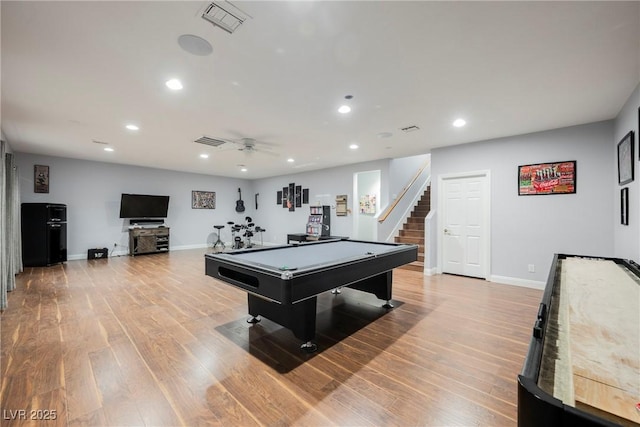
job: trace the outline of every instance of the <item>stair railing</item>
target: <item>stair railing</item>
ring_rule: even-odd
[[[399,195],[380,215],[378,219],[378,236],[384,235],[381,228],[387,219],[391,220],[395,218],[398,218],[396,223],[383,241],[391,241],[405,222],[411,211],[413,209],[431,181],[430,170],[430,155],[429,158],[416,173],[407,185],[403,189]],[[410,195],[414,196],[409,200]]]

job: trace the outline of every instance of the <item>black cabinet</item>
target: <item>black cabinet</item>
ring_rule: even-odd
[[[21,212],[22,249],[24,267],[47,266],[67,261],[67,224],[66,205],[49,203],[23,203]]]

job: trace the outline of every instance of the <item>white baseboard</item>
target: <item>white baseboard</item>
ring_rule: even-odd
[[[504,284],[523,287],[531,288],[535,289],[544,290],[546,285],[546,282],[535,281],[531,280],[510,277],[504,276],[492,275],[487,279],[490,281],[496,283]]]
[[[431,268],[427,268],[425,267],[424,271],[424,275],[427,276],[432,276],[438,274],[437,271],[437,269],[435,267]]]
[[[176,251],[194,249],[202,249],[210,247],[207,243],[203,244],[185,245],[170,247],[170,251]],[[119,250],[115,250],[109,251],[109,257],[127,256],[129,255],[128,248],[124,248],[124,246],[120,246],[125,249]],[[70,261],[77,260],[88,260],[88,253],[83,253],[81,254],[74,254],[68,255],[67,259]]]
[[[202,249],[210,247],[210,245],[206,243],[202,244],[185,245],[175,246],[170,246],[169,250],[172,251],[188,250],[193,249]]]

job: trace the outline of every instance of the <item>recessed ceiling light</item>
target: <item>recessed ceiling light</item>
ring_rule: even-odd
[[[139,127],[133,124],[130,124],[126,125],[126,128],[130,130],[135,131],[139,130]]]
[[[206,159],[210,156],[208,154],[204,153],[202,154],[200,154],[199,157],[205,159]]]
[[[242,173],[243,172],[247,172],[247,168],[245,167],[244,167],[240,169]]]
[[[462,127],[466,125],[466,121],[460,117],[453,122],[453,126],[456,127]]]
[[[111,152],[115,151],[114,150],[114,149],[110,147],[106,147],[105,146],[104,151]]]
[[[360,147],[356,144],[352,144],[348,147],[353,150],[354,150],[359,148]]]
[[[294,159],[293,158],[289,158],[288,157],[287,162],[292,163],[294,162]]]
[[[183,86],[179,79],[170,79],[165,83],[168,88],[172,90],[179,90],[183,89]]]
[[[338,112],[343,113],[341,114],[346,114],[350,112],[351,110],[351,108],[350,107],[346,105],[341,105],[343,106],[339,107]]]

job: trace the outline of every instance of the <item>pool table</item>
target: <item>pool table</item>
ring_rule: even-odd
[[[392,288],[392,269],[417,260],[417,245],[347,240],[328,240],[299,245],[292,245],[240,250],[224,253],[205,254],[205,269],[207,275],[248,292],[248,311],[251,317],[248,321],[252,323],[259,322],[261,315],[291,330],[295,336],[303,341],[301,349],[307,352],[316,351],[316,345],[312,342],[315,337],[317,295],[346,286],[376,295],[380,299],[386,301],[384,307],[391,308]]]

